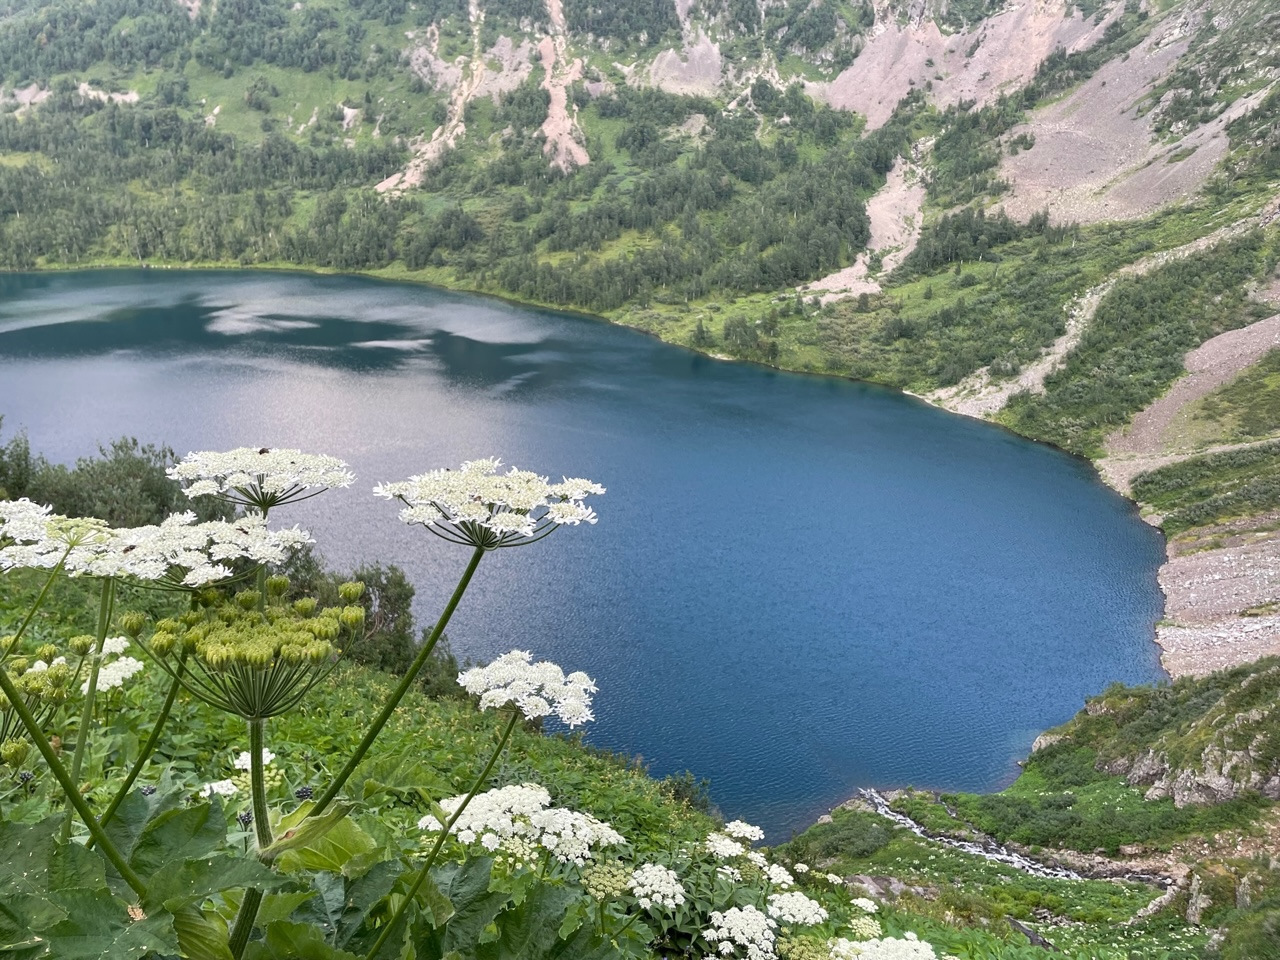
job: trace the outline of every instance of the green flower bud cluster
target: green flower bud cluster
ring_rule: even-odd
[[[300,665],[322,665],[332,660],[341,651],[335,644],[345,628],[353,632],[359,624],[352,624],[347,608],[323,608],[313,615],[304,615],[292,607],[272,606],[263,611],[257,610],[257,592],[247,591],[237,595],[234,601],[207,612],[192,612],[178,619],[166,619],[159,622],[149,643],[151,650],[162,658],[179,651],[194,654],[210,671],[221,672],[247,667],[256,670],[267,670],[279,664]]]
[[[69,642],[69,647],[74,654],[81,657],[87,656],[93,650],[95,643],[95,638],[90,635],[79,635],[72,638]]]
[[[264,784],[267,791],[277,790],[283,787],[285,783],[284,771],[269,765],[264,768]],[[251,774],[246,771],[235,775],[230,779],[244,795],[251,795]]]
[[[600,902],[612,901],[626,891],[631,874],[618,860],[593,864],[582,871],[582,883],[589,895]]]
[[[65,702],[69,698],[73,671],[67,663],[55,663],[44,669],[29,669],[33,666],[26,657],[13,659],[8,666],[11,674],[15,675],[14,684],[24,695],[29,705],[56,705]]]
[[[781,960],[830,960],[830,951],[824,942],[812,938],[790,937],[781,937],[777,943],[777,952]]]
[[[363,595],[365,588],[365,584],[359,580],[352,582],[345,582],[339,585],[338,590],[339,596],[344,603],[349,604],[353,604],[360,600]]]
[[[273,601],[262,607],[263,594],[250,589],[210,606],[157,622],[150,639],[138,638],[165,670],[178,677],[187,690],[213,706],[249,719],[277,716],[293,708],[312,686],[334,669],[347,642],[359,636],[364,622],[364,609],[356,606],[321,607],[312,597],[285,604],[283,596],[289,585],[269,577],[266,592]],[[179,670],[178,657],[186,667]]]
[[[15,769],[22,766],[30,752],[30,745],[26,742],[14,740],[9,740],[0,745],[0,762]]]

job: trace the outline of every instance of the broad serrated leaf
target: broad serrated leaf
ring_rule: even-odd
[[[336,948],[326,942],[321,931],[309,924],[286,921],[278,921],[266,926],[264,940],[251,944],[245,955],[245,960],[362,960],[358,955]]]
[[[165,864],[153,874],[145,878],[149,893],[143,905],[149,908],[161,907],[175,912],[188,904],[197,903],[220,892],[252,886],[261,889],[275,889],[290,882],[254,859],[216,855],[173,861]]]
[[[443,939],[444,950],[468,950],[479,941],[484,930],[503,910],[510,902],[509,894],[501,891],[489,891],[492,862],[489,858],[473,858],[462,864],[451,864],[436,872],[435,879],[440,884],[441,892],[452,904],[453,914],[446,927]],[[557,916],[552,929],[559,924]]]
[[[157,873],[168,862],[205,857],[224,844],[226,833],[225,821],[220,804],[215,803],[162,811],[150,819],[143,827],[129,855],[130,864],[142,877]]]
[[[163,911],[134,922],[130,916],[127,904],[105,891],[95,892],[77,889],[60,895],[67,912],[67,917],[46,931],[50,956],[63,960],[101,960],[105,958],[143,957],[152,952],[168,955],[176,955],[180,948],[171,915]]]
[[[260,926],[291,919],[298,908],[305,903],[318,897],[316,890],[310,890],[277,894],[269,894],[265,896],[259,909],[256,922]]]

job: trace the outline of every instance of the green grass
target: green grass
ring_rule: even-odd
[[[1139,475],[1133,482],[1133,495],[1164,515],[1162,525],[1167,533],[1174,534],[1205,525],[1245,517],[1252,517],[1280,506],[1280,443],[1268,442],[1236,450],[1198,456]]]

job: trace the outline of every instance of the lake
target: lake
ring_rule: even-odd
[[[600,686],[589,743],[642,756],[656,776],[689,769],[712,781],[712,795],[727,817],[761,823],[777,841],[866,785],[988,790],[1009,782],[1039,731],[1064,721],[1111,681],[1148,682],[1162,677],[1152,629],[1163,608],[1155,575],[1163,556],[1163,540],[1081,460],[876,386],[712,360],[603,322],[406,284],[293,274],[132,270],[0,276],[0,412],[6,438],[25,428],[36,451],[68,464],[121,433],[187,450],[254,446],[293,447],[340,456],[357,472],[357,483],[275,515],[310,529],[335,568],[374,559],[402,565],[416,587],[419,624],[429,623],[457,582],[469,552],[397,522],[395,506],[370,495],[373,484],[489,455],[544,474],[589,477],[607,486],[596,527],[565,528],[537,545],[487,556],[447,633],[458,657],[489,658],[516,647],[592,675]]]

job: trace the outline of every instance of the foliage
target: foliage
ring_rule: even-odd
[[[1270,437],[1280,425],[1280,349],[1274,349],[1230,383],[1201,400],[1195,413],[1196,419],[1216,422],[1221,425],[1217,438],[1223,441],[1246,441]]]
[[[1272,442],[1195,457],[1141,474],[1133,482],[1134,495],[1163,513],[1162,527],[1172,535],[1195,527],[1244,516],[1253,516],[1280,505],[1280,443]]]
[[[1005,420],[1020,432],[1087,456],[1098,452],[1103,437],[1157,397],[1183,371],[1182,355],[1211,337],[1270,314],[1249,300],[1245,291],[1250,281],[1270,273],[1276,262],[1275,231],[1268,238],[1257,232],[1236,241],[1169,263],[1140,278],[1119,278],[1098,306],[1094,319],[1063,367],[1046,378],[1044,395],[1021,394],[1010,401]]]

